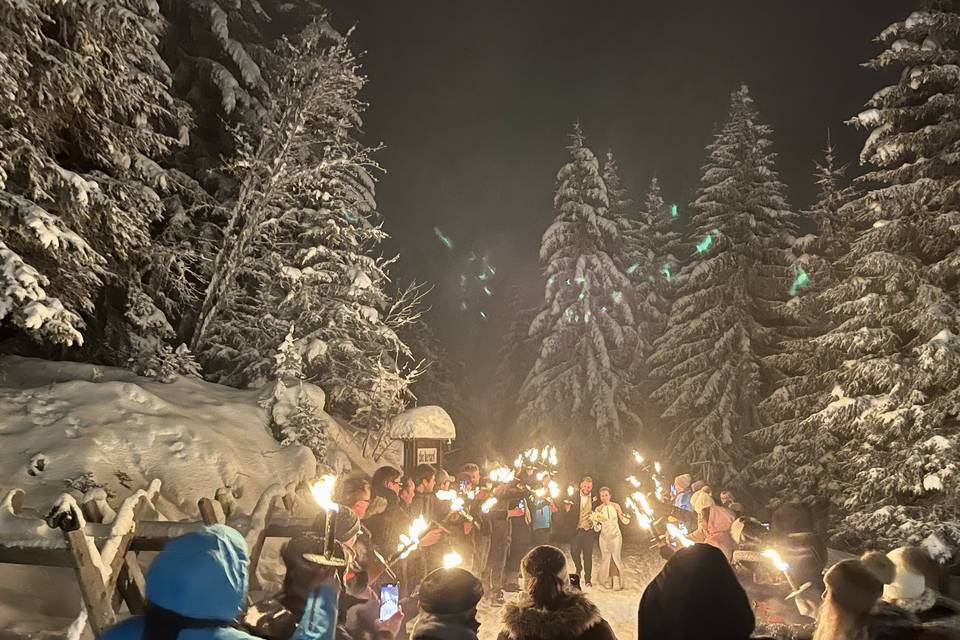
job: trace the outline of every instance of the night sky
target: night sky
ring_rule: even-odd
[[[730,92],[741,82],[748,83],[763,118],[774,127],[778,165],[794,209],[806,208],[816,196],[811,173],[830,129],[835,143],[855,173],[862,133],[844,124],[887,79],[860,65],[880,50],[873,39],[885,26],[908,15],[911,2],[887,0],[701,0],[694,2],[523,0],[328,0],[335,26],[342,30],[356,24],[353,43],[362,54],[367,83],[366,142],[386,145],[377,157],[386,170],[378,189],[379,206],[392,240],[386,249],[402,256],[393,272],[399,282],[414,279],[434,285],[428,319],[454,354],[467,362],[479,381],[488,378],[506,321],[509,292],[518,286],[531,306],[543,299],[537,259],[541,234],[551,221],[555,174],[566,159],[567,136],[576,120],[581,122],[591,147],[599,154],[613,148],[630,191],[638,198],[656,173],[669,200],[685,204],[693,198],[713,126],[725,118]],[[486,256],[497,271],[487,297],[474,277],[465,301],[458,282],[472,252]],[[455,243],[449,251],[433,233],[436,225]]]

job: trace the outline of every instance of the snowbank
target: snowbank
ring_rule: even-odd
[[[316,462],[310,450],[300,446],[280,447],[270,433],[267,409],[261,405],[263,390],[238,390],[185,377],[164,385],[121,369],[4,356],[0,361],[0,496],[15,488],[24,489],[24,508],[44,514],[62,492],[69,490],[78,496],[91,487],[102,486],[114,507],[136,490],[146,489],[151,478],[163,481],[158,504],[163,515],[172,520],[198,518],[196,501],[228,486],[236,496],[235,507],[240,513],[249,513],[264,490],[275,482],[290,488],[316,477]],[[0,565],[0,627],[2,636],[61,636],[79,609],[79,595],[72,570]]]
[[[456,438],[456,430],[452,420],[445,410],[438,406],[423,406],[407,410],[391,420],[390,427],[390,436],[397,439],[424,438],[430,438],[452,440]]]

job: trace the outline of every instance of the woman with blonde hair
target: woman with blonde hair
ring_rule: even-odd
[[[608,487],[600,487],[599,494],[601,503],[596,509],[594,515],[594,528],[599,534],[599,546],[601,554],[600,572],[601,584],[606,583],[609,589],[623,590],[622,574],[622,534],[620,528],[620,523],[627,524],[631,521],[624,513],[620,505],[612,501],[612,493]]]

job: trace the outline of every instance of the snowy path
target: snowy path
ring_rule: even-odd
[[[648,582],[653,579],[662,567],[663,562],[657,553],[635,543],[625,542],[623,553],[625,568],[624,591],[613,591],[596,585],[587,591],[588,596],[596,603],[604,617],[613,628],[618,640],[637,640],[637,609],[641,595]],[[481,627],[479,635],[481,640],[495,640],[500,630],[500,609],[483,603],[479,612]],[[568,554],[568,571],[573,572],[573,564]],[[595,554],[595,569],[599,564],[599,554]],[[507,594],[508,598],[516,594]]]

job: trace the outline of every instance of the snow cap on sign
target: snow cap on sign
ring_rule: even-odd
[[[410,409],[394,417],[390,423],[390,436],[397,439],[425,438],[451,440],[456,438],[456,431],[453,421],[445,410],[438,406],[423,406]]]

